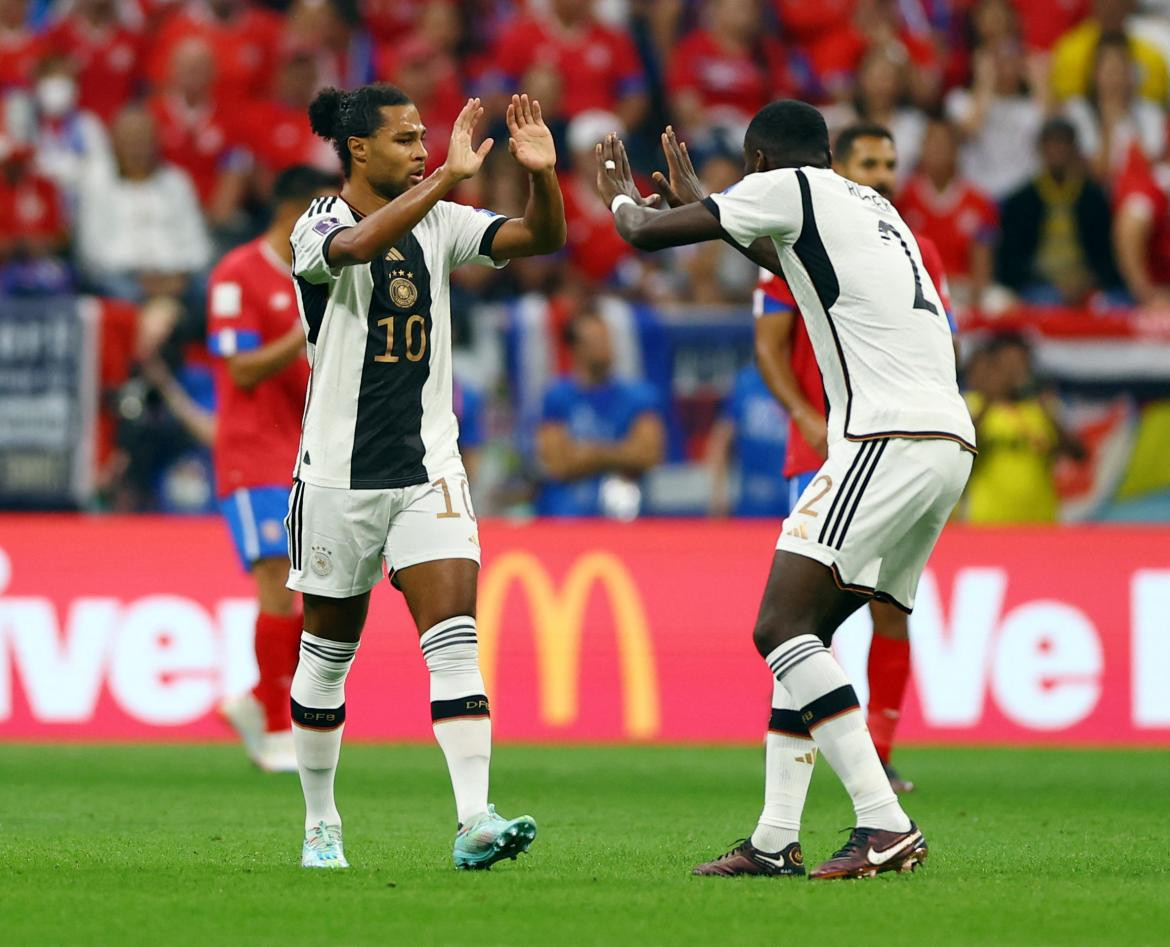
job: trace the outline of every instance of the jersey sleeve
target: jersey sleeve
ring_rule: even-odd
[[[262,343],[259,313],[247,297],[244,284],[234,268],[221,266],[212,271],[208,287],[208,348],[212,355],[228,358],[237,354],[258,349]]]
[[[803,212],[796,172],[789,168],[774,171],[751,173],[721,193],[711,195],[702,201],[716,217],[725,233],[742,246],[747,247],[760,237],[768,236],[783,244],[793,244],[799,235],[803,222]]]
[[[333,239],[341,232],[351,226],[328,211],[313,213],[311,209],[296,222],[291,238],[293,254],[293,274],[315,284],[329,283],[340,275],[342,267],[331,267],[327,262],[327,250]]]
[[[499,268],[505,266],[507,261],[496,261],[489,255],[496,234],[508,218],[488,210],[443,201],[436,205],[442,212],[441,223],[448,238],[449,258],[451,270],[466,263],[472,263]]]

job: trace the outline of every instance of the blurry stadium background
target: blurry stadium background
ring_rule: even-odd
[[[427,125],[432,168],[466,95],[484,97],[498,146],[457,199],[519,216],[527,185],[502,144],[505,95],[522,89],[539,98],[556,136],[570,232],[565,251],[491,271],[467,267],[452,279],[459,413],[485,549],[480,606],[483,657],[499,735],[507,741],[758,742],[766,683],[747,638],[788,491],[780,476],[785,422],[751,371],[753,267],[722,244],[643,256],[622,243],[595,191],[592,146],[606,131],[622,131],[644,191],[663,162],[657,135],[673,122],[711,191],[737,179],[745,123],[768,99],[794,95],[822,106],[832,131],[860,117],[892,128],[901,159],[898,206],[909,224],[940,247],[955,304],[965,388],[974,402],[1000,404],[980,434],[979,496],[965,500],[930,565],[911,624],[915,672],[900,736],[911,743],[1168,744],[1170,730],[1170,164],[1166,163],[1170,19],[1161,0],[458,0],[0,0],[0,508],[0,739],[167,741],[228,739],[213,711],[221,697],[247,688],[255,672],[249,639],[256,605],[217,516],[208,445],[215,418],[203,293],[209,269],[227,250],[262,231],[272,178],[294,162],[336,169],[335,156],[310,133],[304,109],[318,87],[391,80],[413,96]],[[563,519],[543,516],[537,436],[549,387],[573,365],[565,325],[583,312],[601,314],[612,340],[614,377],[638,384],[665,427],[664,459],[639,482],[606,480]],[[381,589],[349,688],[353,739],[430,740],[424,673],[399,596]],[[859,612],[836,646],[863,684],[868,616]],[[1041,129],[1062,129],[1076,149],[1042,149]],[[1042,419],[1041,404],[1062,422],[1067,438]]]

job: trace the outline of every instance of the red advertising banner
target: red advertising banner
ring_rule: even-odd
[[[648,521],[637,523],[482,523],[485,560],[478,597],[481,656],[498,738],[531,741],[758,741],[766,728],[770,688],[767,670],[751,646],[751,628],[776,535],[773,523]],[[923,581],[911,625],[914,671],[900,735],[908,742],[1170,743],[1170,528],[1078,527],[1040,530],[947,530]],[[255,607],[222,525],[216,520],[12,515],[0,517],[0,739],[188,740],[228,737],[214,710],[223,696],[249,688],[256,671],[250,645]],[[397,592],[385,583],[375,590],[367,631],[347,687],[347,738],[429,740],[428,680],[408,615]],[[839,632],[835,648],[863,695],[869,629],[862,610]]]

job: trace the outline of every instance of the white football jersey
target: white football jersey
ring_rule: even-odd
[[[725,192],[704,199],[727,234],[745,248],[762,236],[772,238],[784,275],[802,313],[824,382],[828,406],[829,444],[844,438],[855,441],[891,437],[940,437],[954,440],[974,451],[975,435],[971,417],[958,389],[952,337],[940,297],[924,266],[916,239],[890,202],[871,189],[856,184],[827,169],[807,167],[749,174]]]
[[[292,233],[293,273],[311,369],[295,478],[319,486],[358,489],[402,488],[432,481],[459,468],[458,427],[452,408],[452,379],[449,274],[455,267],[470,262],[499,267],[489,254],[493,238],[506,217],[442,200],[393,247],[368,264],[332,267],[325,261],[330,240],[362,217],[339,196],[314,199]]]

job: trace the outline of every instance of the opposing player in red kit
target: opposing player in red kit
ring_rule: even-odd
[[[243,566],[255,580],[259,608],[255,631],[255,652],[260,678],[252,692],[227,698],[220,706],[221,715],[237,730],[251,759],[265,771],[297,772],[292,740],[289,689],[298,659],[302,620],[296,594],[285,587],[289,566],[285,518],[299,439],[309,371],[304,355],[305,338],[292,285],[290,239],[293,227],[307,204],[316,197],[336,194],[340,181],[308,166],[294,166],[281,173],[274,182],[273,219],[265,235],[230,252],[212,272],[209,286],[208,345],[216,360],[217,421],[214,453],[218,500]]]
[[[790,416],[784,476],[789,479],[791,508],[823,465],[827,451],[827,428],[822,380],[808,335],[788,286],[782,278],[762,269],[753,311],[756,317],[755,350],[761,375]],[[898,792],[910,792],[915,784],[901,777],[891,764],[893,740],[910,671],[910,653],[907,615],[894,604],[873,600],[869,604],[874,630],[868,661],[869,702],[866,723],[892,786]],[[859,122],[840,131],[832,151],[835,172],[892,200],[896,179],[896,151],[892,135],[884,126]],[[926,238],[916,235],[923,262],[940,294],[952,330],[956,330],[939,250]]]

